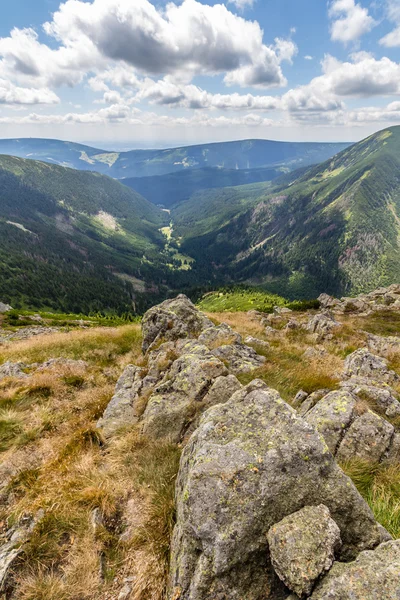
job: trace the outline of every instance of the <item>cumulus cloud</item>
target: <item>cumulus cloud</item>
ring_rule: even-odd
[[[363,7],[354,0],[333,0],[330,5],[329,11],[329,15],[333,20],[331,27],[331,39],[334,41],[339,41],[346,44],[357,40],[370,31],[377,25],[376,21],[369,15],[368,9]]]
[[[49,104],[56,104],[60,101],[57,95],[49,89],[36,89],[19,87],[12,84],[11,81],[0,79],[0,104],[19,105]]]
[[[380,40],[380,44],[389,47],[396,47],[400,46],[400,3],[396,0],[387,0],[387,15],[388,19],[396,25],[395,29],[385,36]]]
[[[168,3],[164,10],[156,8],[149,0],[96,0],[85,2],[78,0],[67,0],[53,16],[53,20],[44,25],[46,33],[57,39],[66,50],[81,46],[92,52],[94,61],[100,56],[116,62],[120,61],[147,75],[169,74],[190,80],[195,74],[226,74],[225,80],[229,84],[264,86],[277,86],[286,84],[281,67],[282,61],[291,59],[297,49],[292,41],[286,45],[279,39],[272,47],[263,43],[263,31],[257,22],[249,21],[231,12],[222,3],[211,6],[202,4],[196,0],[185,0],[180,4]]]

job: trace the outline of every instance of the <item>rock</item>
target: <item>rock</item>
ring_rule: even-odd
[[[314,426],[324,438],[331,453],[335,455],[346,430],[350,425],[353,419],[353,415],[356,401],[350,393],[343,391],[332,391],[324,397],[312,408],[305,415],[307,422]]]
[[[400,337],[392,336],[384,337],[371,334],[367,333],[367,339],[368,349],[372,352],[378,355],[386,357],[389,355],[400,351]]]
[[[107,438],[123,426],[138,422],[140,415],[137,409],[137,402],[139,398],[139,393],[142,389],[143,383],[142,377],[143,369],[133,365],[128,365],[119,379],[116,386],[114,395],[107,407],[102,417],[98,421],[97,426]]]
[[[295,408],[299,408],[304,401],[308,398],[309,394],[303,390],[300,390],[296,395],[292,403],[292,406]]]
[[[380,533],[371,511],[350,480],[337,465],[321,436],[272,390],[263,388],[263,382],[255,382],[257,389],[251,390],[252,386],[236,392],[227,403],[210,408],[202,417],[200,425],[191,437],[182,455],[176,489],[177,519],[173,537],[171,554],[170,599],[189,600],[223,599],[276,600],[287,597],[288,591],[274,574],[268,555],[267,534],[270,528],[287,516],[309,505],[322,504],[328,507],[341,532],[343,544],[340,556],[345,560],[353,559],[361,550],[374,547],[380,540]]]
[[[269,342],[250,336],[249,336],[244,340],[246,345],[255,346],[265,351],[269,351],[271,348]]]
[[[274,310],[274,314],[277,315],[281,316],[282,315],[287,315],[292,313],[292,310],[286,307],[275,306],[273,310]]]
[[[0,380],[9,377],[22,378],[26,378],[27,374],[23,370],[28,366],[21,362],[16,363],[8,362],[4,362],[0,367]]]
[[[363,414],[354,420],[346,432],[338,448],[336,455],[337,460],[341,462],[356,458],[367,461],[374,462],[379,462],[389,449],[394,433],[394,427],[386,420],[371,411],[368,411]]]
[[[266,336],[267,337],[275,337],[279,335],[279,331],[275,329],[268,325],[268,326],[265,327],[264,333]]]
[[[199,311],[187,297],[180,294],[177,298],[166,301],[159,305],[152,308],[144,315],[142,323],[143,342],[142,346],[143,352],[147,352],[152,349],[159,341],[173,341],[184,338],[196,338],[206,329],[213,327],[213,323],[202,313]]]
[[[288,516],[270,529],[268,535],[269,550],[273,567],[283,583],[300,597],[307,596],[311,593],[317,579],[325,574],[331,567],[335,559],[335,554],[341,546],[340,529],[330,515],[329,509],[323,505],[318,506],[307,506],[299,511]]]
[[[383,458],[384,461],[391,464],[395,464],[400,462],[400,433],[396,432],[393,437],[391,444],[387,452]]]
[[[181,440],[185,430],[196,415],[196,408],[202,408],[201,404],[215,380],[219,377],[229,375],[228,371],[224,364],[209,351],[207,347],[197,342],[189,342],[180,357],[174,361],[161,383],[157,385],[149,399],[143,417],[143,433],[149,437],[160,438],[168,438],[177,443]]]
[[[309,347],[303,354],[303,358],[308,359],[320,359],[325,357],[328,353],[326,349],[322,346],[317,345],[319,346],[313,347]]]
[[[393,538],[389,532],[380,524],[378,522],[378,527],[380,534],[380,542],[382,543],[393,540]]]
[[[362,348],[354,352],[348,356],[345,361],[344,372],[344,378],[364,377],[372,379],[376,381],[391,384],[398,382],[400,378],[395,372],[388,369],[386,360],[385,359],[370,353],[367,348]]]
[[[312,600],[397,600],[400,596],[400,540],[390,541],[380,545],[375,551],[366,551],[361,553],[354,562],[344,564],[339,562],[335,563],[330,571],[316,588],[311,597]]]
[[[231,327],[224,323],[217,327],[213,326],[209,328],[202,332],[198,338],[199,343],[203,344],[211,350],[223,345],[240,344],[242,341],[242,337],[231,328]]]
[[[213,351],[214,355],[228,366],[229,370],[236,374],[248,373],[263,366],[266,361],[266,357],[258,355],[254,349],[248,346],[241,344],[234,345],[227,345],[219,347]]]
[[[53,358],[39,365],[37,368],[38,371],[42,371],[51,369],[59,367],[64,367],[74,369],[79,369],[83,370],[88,367],[88,363],[82,360],[76,360],[64,358]]]
[[[362,399],[377,406],[381,410],[390,418],[400,415],[400,403],[394,395],[394,392],[390,386],[384,383],[380,383],[379,387],[371,385],[371,381],[367,378],[354,378],[340,383],[342,388],[348,391]]]
[[[216,379],[210,388],[203,400],[203,402],[206,407],[227,402],[232,396],[236,392],[242,388],[242,386],[238,380],[234,375],[230,375],[226,376],[221,376]]]
[[[304,417],[321,399],[328,394],[332,390],[326,389],[322,389],[314,392],[309,395],[302,403],[298,411],[299,415]]]
[[[126,582],[125,582],[123,587],[120,592],[118,598],[118,600],[128,600],[129,598],[133,588],[132,584],[133,582],[128,581]]]
[[[339,304],[339,300],[338,300],[331,296],[325,293],[322,293],[318,298],[318,300],[322,309],[329,309],[333,308],[337,305]]]
[[[288,331],[292,331],[300,329],[301,326],[299,322],[295,319],[290,319],[284,328],[284,330]]]
[[[0,302],[0,314],[3,314],[12,310],[13,310],[11,306],[7,304]]]
[[[332,315],[328,311],[323,313],[319,313],[314,316],[310,319],[306,325],[306,330],[311,333],[315,335],[319,340],[328,339],[332,338],[332,333],[336,328],[341,327],[341,324],[334,319]]]

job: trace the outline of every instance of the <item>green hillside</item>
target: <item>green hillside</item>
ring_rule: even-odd
[[[206,213],[198,220],[200,213],[193,205],[191,213],[197,227],[191,227],[190,216],[186,211],[185,219],[177,210],[178,231],[182,239],[182,251],[196,258],[197,269],[213,263],[223,281],[240,281],[264,286],[286,297],[312,297],[323,291],[335,293],[355,293],[368,290],[400,280],[400,127],[394,127],[378,133],[340,153],[327,162],[279,181],[266,190],[255,206],[240,212],[228,221],[214,227]],[[242,192],[242,204],[253,203],[254,192],[244,188]],[[238,192],[234,191],[230,198],[235,198]]]
[[[291,171],[299,167],[315,164],[332,156],[349,145],[342,143],[295,143],[264,140],[250,140],[207,144],[167,149],[145,150],[135,150],[127,152],[107,151],[65,141],[28,138],[30,139],[10,139],[0,140],[0,153],[25,158],[44,161],[50,163],[82,170],[96,171],[114,178],[121,179],[161,175],[193,169],[218,168],[233,170],[267,169],[276,171],[277,176],[281,170]],[[228,182],[224,185],[230,185],[235,182]]]
[[[189,169],[175,173],[170,173],[165,175],[124,179],[123,183],[135,190],[156,205],[161,205],[168,209],[188,200],[192,195],[201,190],[217,189],[261,182],[271,181],[282,175],[282,171],[278,169],[236,169],[210,168]]]
[[[99,310],[127,311],[142,301],[148,288],[157,296],[157,284],[168,275],[167,258],[163,256],[165,238],[159,230],[165,225],[165,214],[132,190],[113,180],[95,173],[86,173],[44,163],[0,155],[0,298],[16,306],[39,307],[76,312],[87,312]]]

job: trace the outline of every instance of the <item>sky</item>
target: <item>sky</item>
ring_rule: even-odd
[[[151,147],[253,138],[299,141],[357,141],[378,130],[393,125],[400,125],[400,0],[105,0],[0,0],[0,138],[23,137],[45,137],[91,143],[103,148]]]

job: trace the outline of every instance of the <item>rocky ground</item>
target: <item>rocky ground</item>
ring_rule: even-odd
[[[101,598],[112,600],[292,600],[308,598],[315,600],[396,600],[400,597],[400,348],[400,286],[392,286],[354,299],[320,296],[320,309],[298,313],[278,306],[274,312],[203,314],[183,295],[146,312],[141,325],[67,333],[53,332],[24,341],[8,340],[0,354],[0,529],[0,597],[11,600],[75,600]]]

